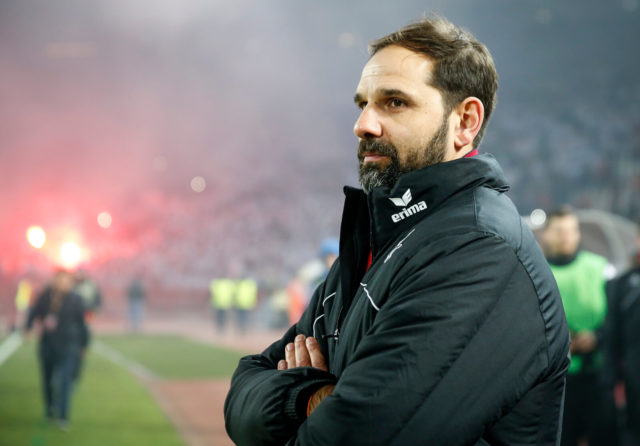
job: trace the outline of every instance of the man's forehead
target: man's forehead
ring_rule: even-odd
[[[547,225],[549,227],[553,226],[556,227],[560,227],[564,228],[568,227],[575,228],[579,228],[579,221],[577,216],[572,214],[567,215],[555,216],[549,218]]]
[[[372,57],[367,63],[363,69],[358,89],[359,91],[382,81],[387,82],[397,82],[405,84],[410,84],[414,83],[425,84],[429,81],[433,64],[432,60],[425,55],[417,53],[402,47],[396,46],[391,46],[381,50]]]

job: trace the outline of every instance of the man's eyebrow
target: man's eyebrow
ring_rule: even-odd
[[[381,89],[377,91],[377,95],[383,97],[398,97],[409,100],[411,99],[411,96],[407,93],[399,89]],[[363,97],[360,93],[356,93],[353,99],[356,104],[360,104],[360,103],[365,101]]]
[[[381,89],[380,91],[379,89],[379,94],[384,97],[391,97],[395,96],[410,99],[410,95],[403,91],[398,89]]]

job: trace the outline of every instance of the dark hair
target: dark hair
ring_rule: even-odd
[[[547,228],[550,224],[553,219],[566,217],[571,216],[578,217],[573,207],[567,204],[565,204],[558,208],[551,210],[547,215],[545,222],[545,228]]]
[[[473,142],[473,148],[478,146],[496,103],[496,92],[498,88],[498,77],[492,57],[488,49],[469,32],[440,17],[431,18],[427,17],[408,25],[393,33],[371,42],[369,46],[370,57],[390,45],[397,45],[412,51],[426,55],[434,61],[433,75],[430,84],[441,92],[445,101],[445,106],[448,113],[458,104],[469,96],[474,96],[481,100],[485,109],[485,116],[481,127]]]

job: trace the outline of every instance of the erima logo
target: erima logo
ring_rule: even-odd
[[[409,207],[407,207],[412,200],[412,197],[410,189],[406,189],[408,190],[403,194],[401,198],[389,198],[396,206],[401,207],[405,207],[402,211],[391,216],[393,222],[396,223],[420,212],[427,209],[427,205],[425,201],[419,202]]]
[[[411,192],[409,188],[403,195],[401,198],[389,198],[395,205],[401,207],[405,207],[411,202],[412,198]]]

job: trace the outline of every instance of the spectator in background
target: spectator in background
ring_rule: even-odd
[[[85,319],[89,324],[100,307],[102,302],[102,297],[98,286],[95,281],[90,278],[85,269],[79,268],[74,275],[75,285],[73,289],[74,293],[81,297],[84,307],[84,313]],[[84,362],[81,357],[76,364],[76,369],[74,373],[74,379],[79,379],[84,365]]]
[[[235,282],[235,305],[237,314],[238,328],[241,334],[245,334],[249,326],[249,321],[251,314],[256,308],[258,300],[258,283],[253,279],[249,278],[245,278]]]
[[[128,303],[128,313],[130,330],[134,333],[140,331],[144,314],[146,294],[142,280],[138,276],[131,281],[127,291]]]
[[[298,275],[292,279],[287,285],[286,290],[288,306],[288,315],[289,323],[292,324],[296,323],[300,318],[304,312],[308,304],[309,300],[307,292],[308,287],[303,278]]]
[[[318,251],[318,257],[303,265],[298,271],[295,277],[291,280],[287,286],[287,292],[289,304],[288,314],[290,323],[293,324],[298,321],[307,307],[313,293],[326,278],[332,266],[339,254],[339,241],[335,238],[325,238],[322,242]]]
[[[73,291],[82,298],[84,304],[86,317],[90,320],[100,307],[102,302],[102,297],[98,286],[95,281],[92,280],[84,269],[78,269],[75,275],[76,284]]]
[[[24,326],[25,324],[33,293],[33,287],[30,280],[25,277],[19,281],[17,288],[15,299],[15,304],[16,314],[14,323],[12,329]]]
[[[54,421],[63,431],[68,429],[69,412],[73,384],[78,365],[89,342],[89,332],[85,323],[83,299],[72,291],[75,283],[74,276],[69,272],[62,270],[55,273],[51,283],[38,298],[29,314],[26,326],[28,332],[36,322],[41,327],[39,347],[39,356],[41,367],[46,418]]]
[[[233,307],[235,288],[235,280],[228,278],[218,278],[212,280],[210,284],[210,300],[216,327],[219,332],[223,332],[226,327],[229,312]]]
[[[633,259],[631,269],[607,284],[608,311],[605,324],[605,344],[604,348],[606,377],[605,382],[609,392],[613,392],[617,383],[622,381],[624,390],[624,399],[626,403],[624,428],[625,445],[640,445],[640,219],[638,227],[637,251]]]
[[[608,398],[601,384],[601,375],[603,360],[600,348],[602,341],[602,328],[607,310],[605,293],[606,273],[609,265],[606,259],[596,254],[579,249],[581,235],[577,215],[568,205],[549,213],[543,233],[543,242],[545,246],[547,259],[557,282],[564,307],[571,336],[571,362],[567,375],[562,440],[562,446],[576,446],[582,438],[586,437],[590,446],[606,445],[611,446],[616,444],[615,411],[612,398]]]
[[[339,254],[339,241],[335,238],[325,238],[321,245],[319,255],[322,262],[323,269],[319,277],[314,280],[311,287],[313,292],[325,279]]]

